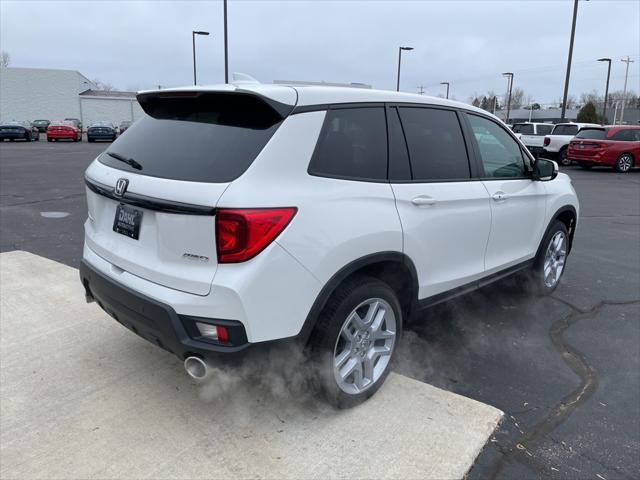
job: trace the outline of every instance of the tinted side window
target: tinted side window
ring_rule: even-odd
[[[399,111],[409,151],[413,179],[424,181],[466,179],[471,178],[467,153],[463,135],[456,113],[452,111],[428,108],[414,107],[401,107]]]
[[[553,129],[553,125],[538,125],[537,128],[537,134],[538,136],[542,136],[550,134]]]
[[[638,135],[636,135],[640,130],[625,129],[627,130],[621,130],[615,133],[611,138],[611,140],[626,141],[638,141]]]
[[[389,178],[393,181],[404,181],[412,179],[409,157],[406,142],[398,114],[397,109],[392,107],[387,110],[388,115],[387,120],[389,135]]]
[[[368,180],[387,180],[387,137],[384,107],[365,108],[334,109],[328,111],[321,134],[309,167],[309,173],[322,176]]]
[[[532,124],[525,124],[521,126],[520,130],[519,134],[520,133],[524,135],[533,135],[534,133],[534,128]]]
[[[558,124],[560,125],[556,125],[554,129],[552,134],[555,135],[575,135],[578,131],[578,126],[576,125],[562,125]]]
[[[483,117],[475,115],[469,114],[468,118],[478,145],[485,173],[485,177],[521,177],[525,176],[525,168],[521,150],[519,145],[504,129],[494,122]]]

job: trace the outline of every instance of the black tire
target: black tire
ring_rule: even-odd
[[[320,379],[323,392],[330,403],[339,408],[348,408],[361,403],[370,397],[380,388],[390,371],[400,338],[402,333],[403,313],[396,294],[393,289],[383,282],[375,278],[366,276],[355,276],[346,281],[336,289],[327,302],[320,315],[310,338],[310,347],[313,361]],[[396,321],[394,342],[391,348],[391,354],[385,369],[374,382],[368,385],[360,393],[348,393],[340,388],[334,374],[334,358],[335,350],[341,340],[341,331],[347,320],[355,309],[364,302],[374,299],[380,299],[387,303],[391,308]],[[383,340],[374,340],[372,346]],[[373,365],[378,365],[379,360],[375,360]],[[385,319],[385,328],[389,328]]]
[[[633,156],[629,153],[624,153],[616,160],[615,169],[618,173],[628,173],[633,167],[635,162]]]
[[[582,163],[582,161],[579,165],[582,169],[587,170],[591,170],[593,166],[593,164],[586,163]]]
[[[52,142],[54,140],[50,138],[47,138],[48,143],[49,142]]]
[[[94,141],[94,139],[88,137],[87,140],[89,143],[93,143]]]
[[[570,166],[572,162],[567,157],[568,150],[567,147],[563,147],[559,152],[558,155],[559,163],[563,166]]]
[[[562,222],[556,220],[546,234],[541,243],[532,268],[522,278],[522,286],[534,294],[543,295],[550,295],[556,289],[559,284],[565,269],[568,257],[569,239],[568,231],[566,225]],[[564,262],[559,276],[555,282],[551,285],[545,282],[545,261],[550,244],[558,232],[561,232],[564,237],[564,248],[565,252],[564,257]]]

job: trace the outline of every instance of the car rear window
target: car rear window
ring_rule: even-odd
[[[271,138],[282,122],[282,117],[261,100],[251,95],[229,95],[205,97],[170,97],[145,105],[148,114],[132,124],[127,131],[127,135],[120,136],[99,158],[100,162],[114,168],[144,175],[177,180],[218,183],[230,182],[244,173]],[[109,152],[134,160],[143,168],[137,169],[108,155]]]
[[[308,170],[313,175],[358,180],[371,180],[376,181],[387,180],[387,139],[385,112],[383,107],[363,107],[361,108],[346,108],[332,109],[327,112],[324,125]]]
[[[516,124],[513,129],[514,132],[526,135],[533,135],[534,133],[534,129],[532,124]]]
[[[575,138],[586,139],[600,140],[605,139],[606,135],[605,129],[590,128],[586,128],[579,131]]]
[[[537,134],[538,136],[542,136],[547,135],[551,133],[553,129],[553,125],[538,125],[537,128]]]
[[[574,135],[579,132],[578,131],[578,125],[556,125],[552,133],[554,135]]]

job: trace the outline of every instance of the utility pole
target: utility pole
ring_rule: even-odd
[[[198,35],[208,36],[210,32],[202,31],[192,31],[192,38],[193,60],[193,69],[194,85],[198,84],[197,83],[196,72],[196,61],[195,40],[195,36]]]
[[[568,95],[568,91],[572,59],[574,40],[578,6],[578,0],[574,0],[573,18],[572,25],[568,58],[565,82],[563,99],[561,115],[561,121],[565,121],[566,107]]]
[[[447,89],[446,90],[446,99],[450,98],[449,97],[449,86],[450,86],[449,82],[442,82],[439,84],[444,85],[446,85]]]
[[[605,92],[603,112],[603,123],[607,122],[606,121],[607,106],[608,98],[609,85],[611,66],[611,58],[601,58],[597,60],[603,62],[608,62],[608,69],[606,85]]]
[[[622,62],[626,63],[626,69],[624,87],[623,94],[623,98],[621,110],[620,123],[621,125],[624,121],[624,114],[625,106],[627,102],[627,82],[628,78],[629,64],[634,62],[632,59],[631,61],[629,56],[628,55],[626,59],[621,59]]]
[[[227,0],[224,0],[223,3],[224,30],[224,51],[225,73],[225,84],[229,83],[228,78],[228,48],[227,25]]]
[[[421,85],[417,87],[418,91],[419,94],[422,95],[424,94],[424,89],[423,85]]]
[[[507,106],[507,110],[505,122],[508,126],[510,112],[511,102],[512,90],[513,80],[514,74],[511,72],[507,72],[502,74],[503,76],[508,78],[508,91]]]

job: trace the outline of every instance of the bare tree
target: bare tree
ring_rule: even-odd
[[[0,54],[0,66],[3,67],[7,67],[11,64],[11,59],[10,54],[6,51],[2,51]]]
[[[96,85],[96,86],[98,90],[105,91],[110,91],[114,90],[114,86],[111,84],[107,82],[102,82],[102,81],[98,79],[94,79],[90,81]]]

